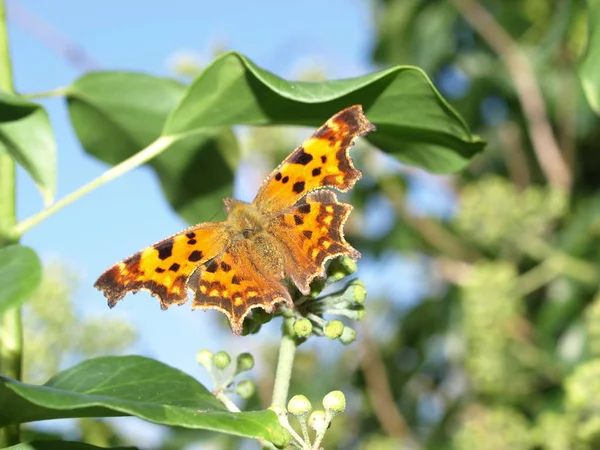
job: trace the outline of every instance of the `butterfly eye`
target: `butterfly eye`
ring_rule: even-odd
[[[245,229],[242,231],[243,237],[247,239],[251,237],[254,233],[255,230],[251,229]]]

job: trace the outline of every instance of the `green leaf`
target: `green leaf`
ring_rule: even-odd
[[[588,10],[588,36],[587,49],[585,54],[581,61],[579,68],[579,74],[585,95],[592,109],[598,114],[600,114],[600,22],[600,0],[587,0]]]
[[[239,53],[229,52],[220,56],[195,79],[182,101],[169,117],[162,135],[190,134],[211,126],[286,124],[318,126],[337,111],[353,104],[362,104],[367,116],[377,127],[377,131],[369,134],[366,139],[401,161],[436,172],[451,172],[461,169],[483,148],[483,141],[472,135],[464,122],[442,97],[425,74],[416,67],[400,66],[356,78],[319,82],[290,82],[260,68]]]
[[[0,315],[12,308],[17,307],[30,298],[41,282],[42,272],[41,264],[37,255],[32,249],[19,245],[12,245],[7,247],[0,249],[0,287]]]
[[[0,91],[0,123],[22,119],[34,112],[39,108],[39,105],[28,101],[21,96],[5,93],[7,92]]]
[[[85,361],[74,367],[59,373],[42,386],[31,385],[0,377],[0,427],[13,424],[61,418],[126,416],[135,416],[154,423],[187,428],[210,430],[253,439],[262,438],[278,444],[284,444],[283,433],[275,414],[270,411],[262,411],[235,413],[229,412],[208,390],[189,375],[154,360],[139,356],[124,356],[120,357],[101,357]]]
[[[67,99],[69,112],[73,126],[86,152],[111,165],[115,165],[132,156],[158,138],[168,115],[184,96],[186,87],[182,84],[172,80],[141,74],[117,72],[100,72],[87,74],[75,81],[67,90]],[[239,152],[237,141],[230,129],[213,127],[178,141],[148,163],[157,174],[166,197],[173,208],[188,222],[195,223],[207,219],[222,209],[222,199],[232,193],[233,172],[237,164]]]
[[[22,443],[9,447],[5,448],[5,450],[92,450],[99,449],[122,450],[136,450],[137,447],[126,446],[110,447],[101,447],[81,442],[57,440],[37,440],[34,441]]]
[[[56,188],[56,144],[47,112],[40,105],[26,100],[19,96],[0,92],[0,153],[6,152],[27,171],[34,181],[42,196],[46,206],[53,202]]]

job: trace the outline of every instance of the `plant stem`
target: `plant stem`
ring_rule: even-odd
[[[146,147],[131,157],[108,170],[102,175],[76,190],[59,200],[49,207],[18,223],[15,227],[16,236],[20,236],[26,231],[38,224],[53,214],[76,200],[106,183],[113,180],[146,162],[164,150],[182,136],[162,136]]]
[[[293,324],[294,318],[284,318],[282,338],[279,351],[279,357],[276,372],[272,400],[272,406],[279,406],[285,409],[287,402],[290,383],[297,344],[293,330]]]
[[[21,312],[20,308],[13,308],[0,317],[0,374],[17,380],[21,380],[22,354],[22,331]],[[16,222],[16,203],[15,188],[16,180],[15,163],[7,152],[1,152],[0,157],[0,248],[13,243],[17,240],[13,236],[12,230]],[[14,92],[11,61],[8,38],[5,0],[0,0],[0,91]],[[11,425],[0,430],[0,447],[11,446],[20,442],[20,430],[18,425]]]
[[[219,392],[214,394],[215,396],[229,411],[234,412],[240,412],[240,410],[227,395],[223,392]]]

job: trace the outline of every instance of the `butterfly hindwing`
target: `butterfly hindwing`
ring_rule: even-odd
[[[338,202],[334,193],[330,191],[317,191],[308,195],[306,199],[280,215],[273,228],[273,233],[287,248],[285,266],[285,272],[304,294],[308,294],[310,282],[316,277],[325,276],[324,263],[328,260],[337,256],[345,255],[357,260],[361,254],[345,241],[343,233],[343,226],[352,209],[351,205]]]
[[[248,246],[243,244],[225,250],[222,254],[209,261],[195,272],[190,279],[189,286],[194,292],[194,297],[192,308],[216,309],[225,314],[229,319],[233,332],[237,335],[241,334],[244,319],[253,308],[259,307],[270,313],[274,310],[277,303],[284,302],[292,307],[290,294],[282,283],[282,276],[260,265],[260,261],[251,255]]]

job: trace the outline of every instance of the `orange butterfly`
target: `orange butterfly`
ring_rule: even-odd
[[[356,105],[338,112],[300,146],[266,179],[252,204],[229,198],[224,200],[227,217],[225,221],[199,224],[146,248],[115,265],[102,274],[94,286],[103,291],[111,308],[128,293],[146,289],[159,298],[162,309],[187,302],[187,288],[194,292],[193,308],[216,309],[227,315],[234,333],[240,336],[244,319],[253,308],[259,307],[270,313],[280,301],[293,308],[292,299],[282,280],[289,278],[305,296],[310,292],[309,285],[314,278],[325,276],[324,262],[341,254],[356,259],[361,255],[345,241],[342,229],[352,207],[338,202],[333,191],[320,189],[331,187],[346,192],[363,176],[354,166],[348,152],[357,137],[375,129],[363,114],[361,105]]]

